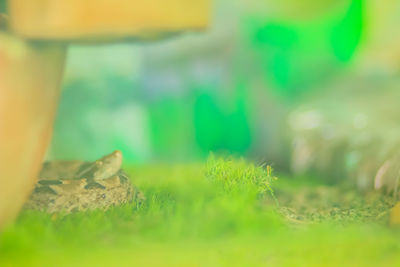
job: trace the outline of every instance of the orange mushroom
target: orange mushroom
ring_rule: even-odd
[[[67,42],[111,42],[141,38],[148,39],[186,30],[195,30],[204,29],[209,23],[210,0],[155,0],[149,1],[127,0],[17,0],[8,0],[9,24],[5,15],[0,16],[0,177],[0,229],[14,218],[28,196],[34,184],[52,133],[52,126],[57,104]]]
[[[112,41],[130,39],[140,37],[156,36],[163,34],[179,32],[183,30],[200,30],[206,28],[209,22],[210,0],[154,0],[150,1],[128,0],[84,0],[70,0],[66,1],[58,0],[9,0],[9,9],[11,20],[11,27],[19,34],[27,38],[51,40],[60,40],[69,41],[73,40],[98,42],[99,41]]]

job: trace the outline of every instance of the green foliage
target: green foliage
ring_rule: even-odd
[[[353,57],[359,48],[360,41],[367,24],[364,18],[365,1],[359,0],[339,1],[327,12],[323,14],[314,9],[309,11],[315,15],[300,19],[290,19],[283,17],[275,18],[266,12],[264,16],[250,14],[243,20],[243,25],[250,36],[249,41],[249,46],[257,55],[256,59],[260,62],[260,66],[264,69],[262,74],[268,83],[272,84],[279,93],[291,100],[296,100],[299,95],[311,90],[321,90],[321,85],[336,75]],[[318,4],[310,2],[308,8]],[[286,5],[283,3],[279,4],[277,0],[276,5]],[[304,9],[308,4],[303,4]]]
[[[228,100],[229,96],[224,96],[224,102],[219,101],[217,95],[209,93],[202,93],[197,96],[194,107],[194,126],[196,141],[198,145],[206,154],[210,151],[228,151],[231,153],[238,153],[242,154],[249,149],[251,142],[251,131],[249,123],[249,116],[248,111],[244,103],[246,98],[246,94],[239,91],[244,91],[248,88],[242,89],[239,83],[236,88],[240,96],[233,100]],[[211,90],[216,91],[221,89],[216,87]],[[225,107],[230,105],[230,108]]]

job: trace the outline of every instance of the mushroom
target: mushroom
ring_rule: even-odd
[[[128,0],[48,0],[0,0],[0,172],[0,229],[15,217],[33,188],[52,134],[52,126],[56,111],[65,59],[67,45],[85,42],[90,44],[144,40],[154,40],[187,30],[198,31],[206,28],[209,22],[210,0],[156,0],[150,1]],[[4,5],[6,1],[8,14],[1,10]]]

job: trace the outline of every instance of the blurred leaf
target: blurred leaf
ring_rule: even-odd
[[[332,37],[332,41],[333,51],[336,57],[341,61],[345,62],[349,61],[352,57],[358,46],[360,42],[363,29],[363,19],[364,5],[362,0],[353,0],[350,5],[348,10],[340,22],[333,30]]]
[[[6,0],[0,0],[0,13],[7,13],[7,4]]]

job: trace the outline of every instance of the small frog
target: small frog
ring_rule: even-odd
[[[112,206],[119,205],[133,201],[140,203],[144,198],[140,192],[132,184],[129,177],[121,168],[123,157],[121,151],[116,151],[93,162],[77,161],[55,161],[45,163],[36,183],[35,188],[25,206],[27,209],[31,209],[45,211],[51,213],[62,212],[69,213],[75,211],[80,211],[98,209],[106,209]]]

